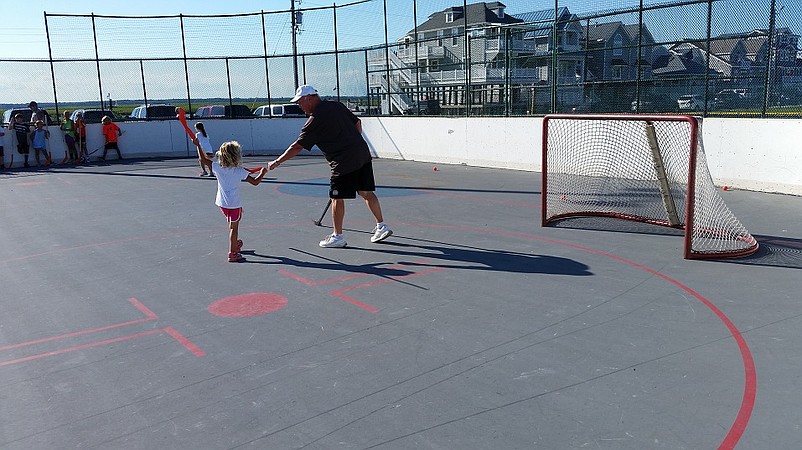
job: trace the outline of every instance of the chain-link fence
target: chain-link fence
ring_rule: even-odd
[[[680,0],[664,3],[624,0],[603,0],[542,4],[525,0],[473,3],[455,0],[364,0],[336,6],[304,8],[292,1],[289,10],[210,16],[187,15],[130,17],[71,14],[45,14],[50,60],[0,60],[0,73],[4,73],[1,104],[26,104],[31,98],[56,111],[82,107],[113,110],[124,117],[137,105],[164,103],[194,110],[207,105],[244,105],[251,110],[262,104],[287,102],[298,84],[312,83],[324,97],[336,98],[365,115],[523,116],[559,112],[686,112],[711,116],[766,117],[802,117],[802,53],[799,49],[802,13],[787,0]]]

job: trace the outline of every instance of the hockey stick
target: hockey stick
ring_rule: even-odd
[[[320,218],[316,221],[313,220],[314,224],[318,226],[322,226],[322,221],[332,203],[332,199],[330,198],[329,198],[327,203]]]
[[[195,139],[195,135],[187,124],[186,115],[185,111],[180,107],[176,107],[176,116],[179,120],[183,126],[190,139],[193,140]]]
[[[15,147],[14,142],[16,138],[16,132],[12,130],[8,130],[12,133],[12,145],[10,151],[10,162],[8,166],[5,166],[10,170],[13,166]]]
[[[67,135],[65,134],[63,134],[65,145],[65,154],[63,159],[61,160],[60,165],[62,165],[66,164],[69,158],[69,148],[67,145],[66,139]]]
[[[176,110],[177,113],[176,116],[181,123],[191,141],[195,142],[193,141],[197,138],[188,125],[186,118],[186,114],[182,107],[177,107]],[[262,168],[261,166],[253,168],[246,168],[244,169],[250,173],[254,173],[259,172]],[[200,151],[204,150],[199,147]]]

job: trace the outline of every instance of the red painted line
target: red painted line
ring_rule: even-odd
[[[158,319],[158,316],[143,304],[135,298],[129,298],[129,302],[143,313],[147,317],[153,320]]]
[[[109,330],[146,322],[154,320],[158,318],[155,314],[133,297],[128,300],[136,307],[145,314],[146,318],[109,325],[55,336],[48,337],[0,347],[0,351],[8,350],[37,344],[51,341],[60,340],[83,335]]]
[[[446,269],[444,268],[436,268],[411,274],[394,277],[389,277],[389,279],[385,279],[339,289],[331,291],[330,294],[347,302],[355,305],[368,311],[376,313],[379,309],[358,301],[352,297],[343,294],[343,292],[347,292],[353,290],[382,284],[393,281],[437,272]]]
[[[198,357],[204,356],[205,352],[170,326],[165,328],[157,329],[129,335],[66,348],[21,358],[14,359],[0,362],[0,367],[44,358],[72,352],[115,343],[161,333],[163,332],[169,335]]]
[[[160,333],[165,330],[157,329],[140,333],[96,342],[67,348],[30,356],[0,362],[0,367],[17,363],[30,361],[71,352],[114,343],[132,339]]]
[[[46,182],[22,182],[14,184],[17,186],[31,186],[42,185],[46,184]]]
[[[729,431],[719,446],[719,450],[730,450],[735,448],[744,433],[753,412],[756,397],[757,385],[756,370],[751,351],[744,337],[732,321],[714,304],[699,293],[678,281],[658,271],[618,256],[602,251],[570,243],[517,232],[481,228],[450,225],[426,224],[415,224],[413,226],[449,229],[457,229],[465,231],[473,231],[485,233],[489,232],[501,235],[535,240],[571,248],[606,257],[652,274],[674,285],[694,297],[716,315],[730,333],[737,344],[742,359],[744,371],[744,384],[742,401],[739,410]]]
[[[205,355],[205,352],[188,339],[179,333],[178,331],[171,327],[167,327],[162,329],[191,352],[197,356],[201,357]]]

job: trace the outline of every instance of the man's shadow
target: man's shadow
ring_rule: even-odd
[[[354,265],[332,260],[322,256],[296,249],[290,249],[325,260],[321,262],[310,262],[284,256],[263,255],[255,252],[242,252],[265,260],[246,259],[248,263],[283,265],[306,268],[340,271],[389,277],[398,277],[415,273],[402,268],[381,266],[419,266],[465,270],[476,270],[514,273],[545,274],[579,276],[587,276],[592,275],[587,265],[570,259],[546,255],[535,255],[510,251],[492,250],[464,246],[456,247],[445,245],[415,245],[402,243],[395,241],[384,241],[380,247],[367,249],[351,246],[337,251],[367,250],[374,251],[379,248],[382,254],[391,254],[403,257],[415,258],[417,260],[382,262]]]
[[[442,245],[412,245],[394,241],[383,243],[382,251],[402,256],[413,256],[421,258],[431,258],[431,262],[404,261],[399,264],[413,266],[426,266],[466,270],[476,270],[512,273],[546,274],[580,276],[587,276],[592,275],[587,265],[571,259],[547,255],[537,255],[508,251],[483,249],[463,246],[457,247]]]

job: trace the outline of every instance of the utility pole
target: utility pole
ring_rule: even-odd
[[[300,29],[300,24],[298,19],[303,12],[299,12],[296,16],[295,4],[296,0],[290,0],[291,4],[291,26],[292,42],[293,62],[294,86],[299,87],[298,66],[297,35]]]

